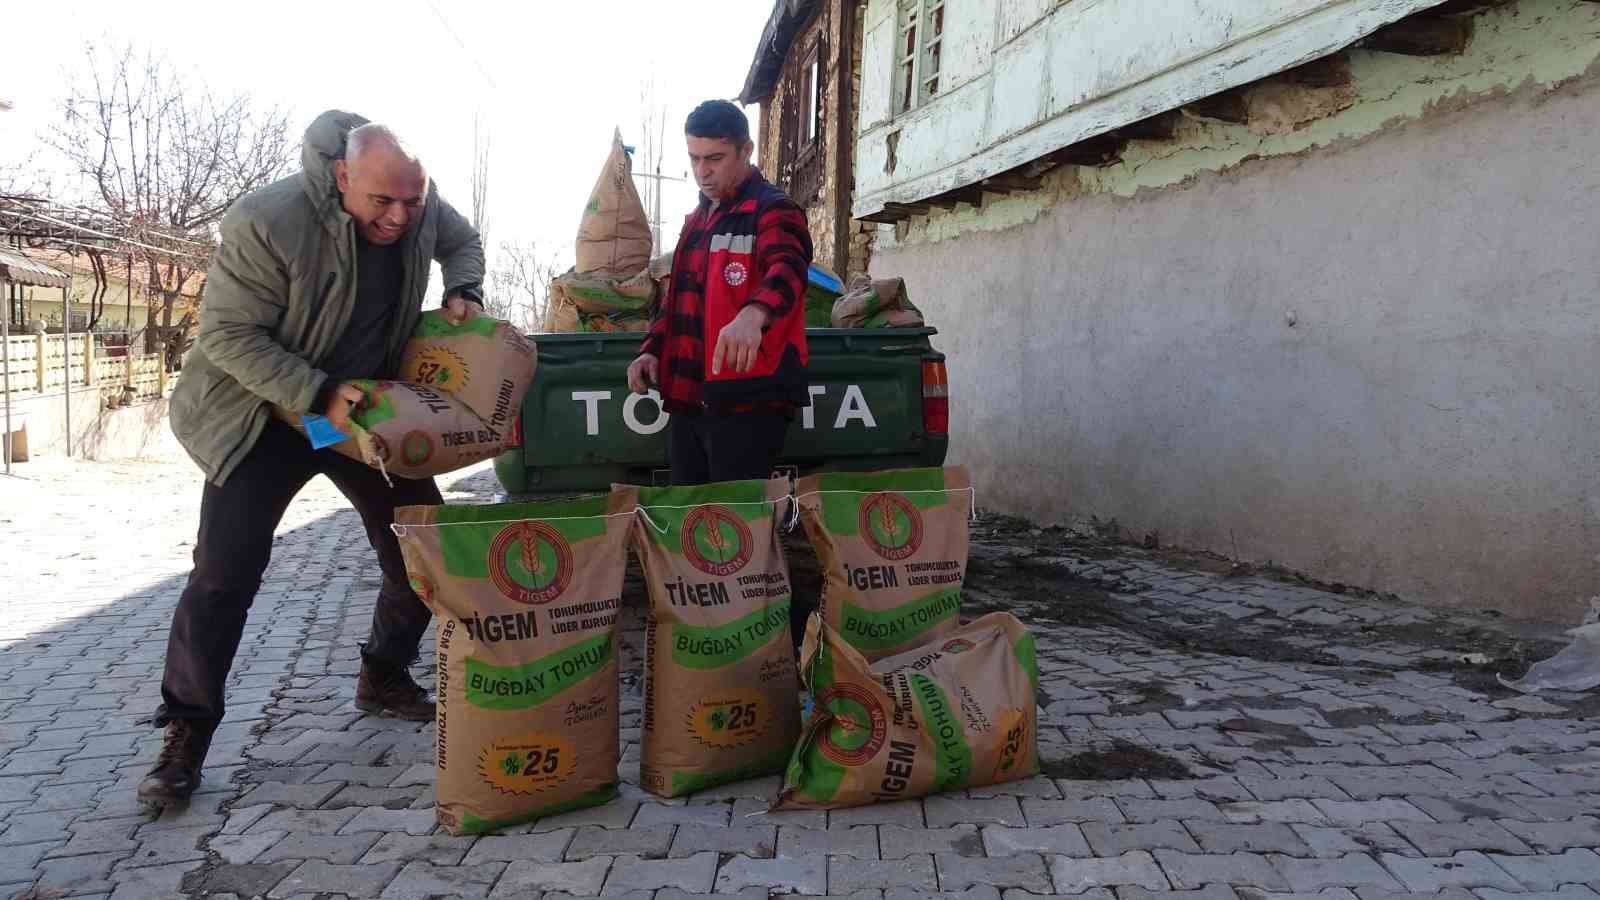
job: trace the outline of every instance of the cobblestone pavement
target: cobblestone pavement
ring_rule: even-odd
[[[1557,644],[1516,634],[1490,618],[1436,612],[1348,592],[1341,595],[1157,551],[1118,549],[993,519],[976,529],[968,610],[1006,608],[1025,616],[1039,636],[1043,777],[914,802],[825,813],[762,814],[777,782],[768,778],[664,804],[628,784],[620,801],[481,838],[440,835],[432,816],[431,727],[359,716],[352,704],[358,640],[365,635],[378,577],[355,517],[327,482],[315,483],[290,509],[232,675],[229,716],[216,737],[203,787],[188,810],[151,819],[134,802],[134,786],[152,762],[160,736],[144,722],[155,708],[168,619],[187,569],[200,488],[187,463],[77,464],[47,461],[27,464],[20,479],[0,479],[0,559],[7,561],[0,621],[0,896],[360,898],[621,896],[651,900],[710,894],[761,900],[772,892],[903,900],[938,894],[985,900],[1068,893],[1090,900],[1148,900],[1174,893],[1200,900],[1255,900],[1266,897],[1380,900],[1400,893],[1477,900],[1525,897],[1600,900],[1600,700],[1591,695],[1518,696],[1496,684],[1495,667],[1513,674]],[[625,678],[624,779],[637,782],[637,678]],[[445,482],[452,503],[490,500],[493,478],[481,470]],[[795,552],[796,584],[815,582],[814,561]],[[1465,653],[1487,653],[1487,667],[1462,661]]]

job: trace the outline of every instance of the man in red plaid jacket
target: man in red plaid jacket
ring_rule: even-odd
[[[629,389],[641,394],[658,384],[664,410],[672,415],[669,448],[673,484],[687,485],[769,477],[777,463],[795,410],[809,404],[804,300],[813,248],[804,212],[750,164],[754,148],[746,115],[727,101],[707,101],[691,112],[686,124],[688,151],[701,196],[698,208],[687,218],[674,255],[669,286],[638,356],[628,368]]]

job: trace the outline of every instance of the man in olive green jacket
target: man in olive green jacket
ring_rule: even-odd
[[[295,415],[319,413],[342,427],[362,394],[349,380],[394,377],[403,345],[418,321],[433,259],[442,263],[446,315],[460,321],[480,307],[485,258],[477,232],[438,193],[419,163],[390,130],[350,113],[334,110],[321,114],[305,132],[301,171],[243,197],[223,219],[220,245],[207,277],[198,334],[169,407],[174,434],[206,475],[194,567],[173,619],[156,722],[168,729],[159,761],[137,790],[141,800],[162,806],[184,803],[195,789],[212,734],[224,713],[224,686],[281,517],[297,492],[317,474],[327,475],[359,511],[383,573],[369,640],[363,644],[355,704],[365,711],[431,721],[435,704],[406,671],[431,616],[412,590],[391,525],[395,506],[442,503],[433,479],[393,479],[329,449],[313,449],[307,438],[271,416],[271,405]]]

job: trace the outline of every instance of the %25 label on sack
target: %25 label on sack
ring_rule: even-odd
[[[484,747],[480,754],[479,773],[496,789],[505,793],[524,795],[551,789],[570,779],[577,769],[577,750],[571,741],[559,735],[548,733],[535,733],[526,736],[497,740]]]
[[[726,691],[706,696],[690,708],[687,724],[692,737],[701,744],[720,749],[731,749],[743,746],[758,739],[767,732],[772,722],[773,706],[761,693],[753,691]]]

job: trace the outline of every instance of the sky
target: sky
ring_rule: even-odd
[[[255,103],[287,108],[296,138],[319,112],[339,107],[388,124],[416,149],[444,197],[468,216],[475,116],[490,138],[488,225],[490,250],[504,240],[531,241],[570,264],[579,217],[609,151],[613,130],[620,127],[625,144],[641,144],[642,93],[651,79],[668,127],[662,175],[687,175],[680,123],[698,101],[738,95],[772,4],[769,0],[620,0],[489,2],[482,0],[398,0],[380,5],[354,0],[281,0],[260,6],[178,0],[77,0],[72,4],[8,3],[2,30],[27,40],[7,40],[0,54],[0,98],[15,105],[0,115],[0,166],[24,161],[56,119],[66,82],[85,65],[89,42],[125,43],[157,54],[220,94],[247,93]],[[669,247],[697,195],[691,184],[668,184],[662,198],[666,240]],[[264,10],[266,17],[226,16],[229,9]],[[746,109],[755,131],[760,113],[754,104]]]

